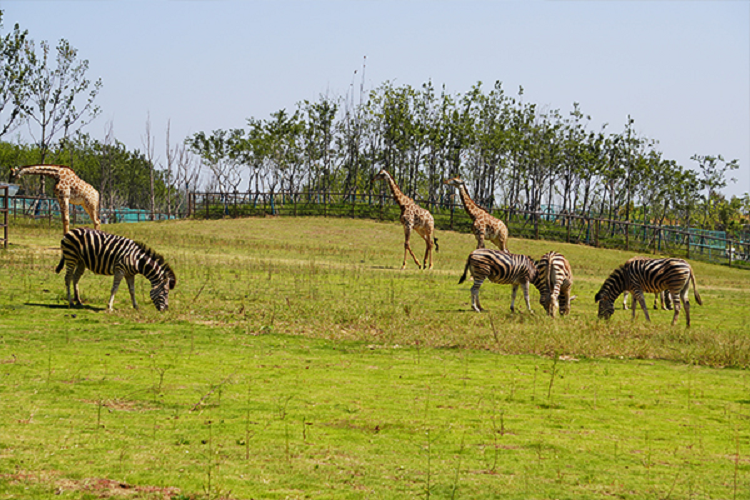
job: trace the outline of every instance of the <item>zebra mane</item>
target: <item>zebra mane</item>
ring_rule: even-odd
[[[174,289],[177,280],[174,272],[163,256],[145,244],[139,241],[134,241],[133,243],[150,258],[155,261],[161,267],[163,271],[169,278],[169,289]]]

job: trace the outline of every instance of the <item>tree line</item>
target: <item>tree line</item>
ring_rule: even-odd
[[[441,181],[458,174],[468,183],[473,198],[487,209],[513,207],[536,211],[554,208],[556,212],[595,214],[603,217],[737,230],[750,214],[750,195],[728,200],[720,193],[730,180],[728,175],[739,167],[737,160],[726,161],[721,155],[693,155],[694,169],[687,169],[662,155],[655,140],[638,135],[629,116],[620,131],[608,131],[608,125],[591,131],[591,117],[583,113],[578,102],[568,114],[524,101],[522,87],[516,96],[508,95],[498,81],[487,91],[480,81],[466,93],[452,95],[428,82],[419,88],[387,82],[356,99],[351,95],[337,97],[321,96],[317,102],[302,101],[292,113],[282,109],[264,120],[248,118],[247,128],[198,132],[185,141],[209,174],[206,189],[219,192],[358,193],[384,192],[385,186],[372,184],[372,175],[382,168],[387,168],[407,195],[431,203],[441,202],[454,193]]]
[[[452,94],[428,81],[418,88],[386,82],[366,92],[363,85],[343,96],[321,95],[317,101],[302,101],[291,111],[282,109],[265,118],[247,118],[246,127],[199,132],[171,144],[168,123],[164,160],[157,160],[150,124],[147,120],[144,149],[130,150],[115,138],[111,126],[103,141],[92,138],[82,129],[101,113],[95,101],[103,82],[87,79],[88,60],[80,59],[76,50],[62,39],[53,51],[46,41],[36,45],[18,25],[0,37],[0,163],[3,167],[35,163],[59,163],[71,166],[82,178],[100,190],[104,208],[143,208],[171,213],[183,209],[187,191],[202,190],[223,193],[254,192],[326,194],[385,193],[386,186],[372,183],[372,176],[382,168],[388,169],[407,195],[433,204],[455,199],[453,191],[441,181],[457,174],[467,181],[472,198],[487,209],[516,208],[590,214],[606,217],[717,229],[738,230],[750,215],[750,195],[728,199],[720,192],[730,181],[731,172],[739,168],[738,160],[726,160],[720,155],[694,155],[692,168],[685,168],[660,153],[657,141],[637,134],[630,116],[618,131],[610,131],[608,124],[592,130],[591,119],[576,102],[567,114],[526,101],[521,87],[515,96],[507,93],[499,81],[487,89],[480,81],[466,92]],[[3,140],[24,123],[34,139],[31,145]]]

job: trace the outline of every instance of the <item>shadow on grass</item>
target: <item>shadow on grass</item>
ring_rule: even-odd
[[[86,310],[93,311],[97,312],[107,310],[103,307],[98,307],[87,305],[83,305],[71,307],[67,305],[59,304],[52,304],[30,303],[25,303],[26,306],[41,307],[49,309],[67,309],[72,311],[81,310]]]

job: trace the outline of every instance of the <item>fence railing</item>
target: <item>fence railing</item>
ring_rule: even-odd
[[[493,210],[492,214],[505,222],[512,237],[558,241],[585,244],[597,247],[617,248],[629,251],[689,258],[750,268],[750,237],[743,239],[721,237],[720,232],[655,224],[648,222],[629,222],[601,217],[591,214],[557,213],[548,206],[546,210],[536,211],[520,208],[504,207]],[[328,217],[370,218],[380,220],[399,220],[400,209],[391,196],[384,194],[308,193],[201,193],[193,192],[188,195],[187,216],[202,218],[217,218],[268,215],[275,216],[297,216],[314,215]],[[421,206],[430,210],[435,220],[436,228],[470,232],[472,222],[460,203],[453,198],[446,197],[438,200],[416,200]]]
[[[745,239],[722,237],[720,232],[603,218],[590,214],[558,213],[550,207],[539,211],[510,207],[492,209],[492,214],[505,222],[512,237],[558,241],[610,248],[617,248],[640,253],[663,254],[750,268],[750,236]],[[400,209],[390,194],[300,193],[204,193],[192,192],[188,194],[186,212],[168,216],[161,213],[152,215],[148,210],[128,209],[101,209],[100,216],[103,223],[151,221],[185,217],[212,218],[255,216],[313,216],[364,218],[396,221],[400,215]],[[5,220],[3,242],[7,246],[7,220],[22,215],[51,221],[61,216],[57,200],[51,198],[7,196],[7,190],[4,204],[0,208],[0,221]],[[460,203],[450,196],[434,200],[416,200],[419,205],[432,211],[437,229],[471,232],[472,222]],[[70,215],[72,224],[91,223],[88,215],[80,206],[70,205]],[[0,197],[4,193],[0,184]]]
[[[13,196],[8,199],[8,213],[12,215],[14,220],[19,216],[30,216],[36,219],[46,219],[50,221],[62,218],[58,201],[54,198],[42,197]],[[180,214],[167,216],[163,213],[155,213],[152,219],[150,210],[125,208],[113,209],[101,208],[100,213],[101,223],[142,222],[153,220],[162,220],[180,218]],[[91,223],[91,219],[81,206],[70,204],[69,209],[71,224],[86,224]]]

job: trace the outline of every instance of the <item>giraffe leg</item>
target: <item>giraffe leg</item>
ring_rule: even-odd
[[[432,258],[432,249],[433,245],[431,236],[431,232],[419,233],[425,241],[426,245],[424,260],[423,264],[422,269],[432,269],[433,265]],[[429,268],[428,265],[428,257],[429,259]]]
[[[405,269],[406,265],[407,251],[411,256],[416,264],[421,270],[421,265],[416,257],[413,252],[410,245],[410,237],[412,228],[406,224],[404,227],[405,236],[404,251],[404,256],[401,270]]]
[[[86,200],[84,203],[84,208],[88,214],[92,221],[96,230],[100,230],[100,220],[98,216],[98,199],[96,205],[90,200]]]
[[[64,234],[67,234],[69,231],[69,210],[68,199],[64,198],[58,198],[58,202],[60,206],[62,221],[63,222]]]
[[[485,244],[484,229],[475,227],[474,229],[476,240],[477,238],[477,247],[475,248],[480,249],[485,248]]]

